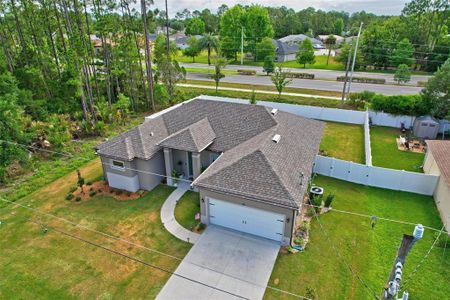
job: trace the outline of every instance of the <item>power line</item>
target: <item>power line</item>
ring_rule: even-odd
[[[340,259],[354,276],[356,277],[367,290],[369,293],[373,294],[374,298],[378,300],[379,298],[375,292],[375,291],[370,288],[359,275],[359,274],[354,271],[353,269],[344,258],[337,247],[335,245],[332,241],[328,234],[325,230],[321,222],[317,212],[315,212],[314,216],[315,216],[318,222],[319,226],[327,239],[330,243],[333,249],[337,255]]]
[[[179,181],[183,181],[188,183],[192,183],[192,181],[187,179],[170,176],[148,171],[141,170],[133,168],[125,167],[125,165],[122,169],[141,173],[160,177],[173,179]],[[406,225],[410,225],[414,226],[421,222],[414,223],[401,220],[392,219],[388,218],[380,217],[377,216],[378,220],[382,220]],[[371,218],[372,216],[366,214],[330,208],[331,211],[347,214],[354,215],[362,217]],[[246,194],[248,196],[257,196],[255,194],[236,190],[232,190],[232,191]],[[424,226],[424,228],[439,232],[439,229],[428,226]],[[101,162],[101,164],[106,166],[113,167],[113,164]],[[221,188],[217,186],[205,184],[205,186],[213,188]],[[319,207],[310,204],[302,203],[304,205],[318,208]],[[15,142],[7,141],[13,144],[24,145]],[[276,199],[278,198],[272,197],[267,197],[272,199]],[[18,204],[17,202],[9,201],[9,202]],[[72,155],[73,158],[77,156]],[[4,140],[0,140],[1,143]],[[55,153],[59,152],[54,151]]]
[[[47,228],[64,235],[77,240],[112,253],[141,264],[148,267],[167,273],[192,282],[198,284],[202,285],[207,287],[238,298],[251,300],[250,299],[242,296],[210,285],[196,280],[183,275],[181,275],[166,269],[149,263],[142,260],[112,249],[93,242],[80,237],[69,233],[59,229],[34,221],[30,220],[32,222],[39,225],[44,226]]]

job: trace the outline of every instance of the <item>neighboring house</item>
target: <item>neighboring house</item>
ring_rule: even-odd
[[[188,41],[191,36],[181,36],[183,37],[178,37],[174,40],[178,49],[183,50],[189,47],[188,42]],[[196,35],[194,37],[198,40],[200,40],[204,37],[201,35]]]
[[[292,61],[296,59],[296,53],[298,52],[299,46],[305,39],[310,39],[313,45],[314,51],[315,56],[324,55],[328,55],[328,51],[324,45],[320,40],[313,38],[307,36],[303,34],[298,34],[296,35],[291,35],[281,38],[277,40],[273,39],[272,42],[274,45],[276,54],[275,61],[280,62]],[[334,56],[333,50],[332,52],[333,56]]]
[[[131,191],[140,189],[151,190],[167,177],[167,184],[174,185],[173,172],[177,172],[177,177],[192,181],[192,186],[200,192],[201,219],[204,224],[215,224],[286,243],[290,243],[295,227],[296,219],[309,183],[315,157],[318,152],[324,126],[322,122],[308,119],[262,106],[200,99],[196,98],[166,112],[149,117],[144,123],[96,147],[97,152],[103,163],[104,176],[110,186]]]
[[[428,147],[423,168],[425,173],[428,174],[440,176],[438,183],[433,196],[447,231],[450,231],[450,141],[434,140],[427,140],[426,142]]]

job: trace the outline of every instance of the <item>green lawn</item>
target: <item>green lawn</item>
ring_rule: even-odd
[[[174,271],[180,261],[90,232],[86,230],[75,228],[58,220],[39,216],[19,207],[14,208],[11,206],[0,209],[0,243],[1,247],[0,266],[2,273],[0,280],[0,299],[110,299],[153,299],[169,278],[169,274],[150,268],[65,236],[51,230],[44,234],[39,226],[29,221],[29,219],[37,220],[97,243],[156,265]],[[64,199],[70,187],[75,185],[77,175],[73,172],[68,175],[21,199],[21,203],[49,212],[91,228],[103,231],[174,256],[183,258],[190,248],[190,244],[178,240],[165,230],[160,220],[160,209],[164,201],[174,189],[166,186],[159,186],[142,198],[130,201],[117,201],[110,197],[96,196],[84,202],[70,202]],[[88,180],[98,178],[102,173],[100,162],[96,160],[81,168],[82,175]]]
[[[365,162],[364,135],[364,130],[363,126],[343,123],[327,122],[321,142],[320,149],[322,151],[328,156],[336,158],[364,164]]]
[[[371,141],[372,161],[374,166],[417,172],[423,172],[421,167],[424,160],[424,154],[402,151],[398,150],[396,140],[400,133],[399,129],[388,127],[374,127],[370,129]]]
[[[175,213],[175,218],[178,222],[181,225],[185,228],[191,230],[200,222],[195,219],[195,214],[200,212],[199,194],[191,191],[187,191],[180,199],[176,204]]]
[[[280,254],[275,265],[269,285],[305,296],[307,286],[315,290],[319,299],[370,299],[374,298],[350,272],[336,254],[332,246],[333,242],[345,259],[371,289],[379,296],[389,273],[403,234],[412,234],[413,226],[405,225],[379,220],[374,230],[370,229],[370,219],[331,211],[321,216],[320,220],[329,238],[324,233],[318,224],[317,220],[313,220],[311,228],[311,238],[305,252],[296,254]],[[442,225],[432,197],[368,187],[321,176],[315,179],[314,183],[324,188],[326,193],[333,192],[336,196],[332,208],[423,224],[440,229]],[[412,278],[407,288],[411,299],[446,299],[450,293],[450,251],[446,251],[444,257],[444,248],[436,246],[420,269]],[[424,236],[412,249],[406,261],[403,276],[408,277],[430,248],[433,241],[434,232],[426,229]],[[264,299],[292,299],[292,297],[267,289]]]

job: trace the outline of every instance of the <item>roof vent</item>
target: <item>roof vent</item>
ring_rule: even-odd
[[[281,137],[279,134],[277,134],[273,136],[272,141],[275,141],[273,142],[278,143],[280,141]]]
[[[271,114],[274,115],[276,115],[278,111],[279,110],[275,108],[271,110]]]
[[[152,130],[150,133],[150,136],[154,136],[154,134]]]

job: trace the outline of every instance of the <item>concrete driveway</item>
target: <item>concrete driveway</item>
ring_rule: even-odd
[[[242,233],[231,231],[215,226],[209,226],[201,236],[175,271],[180,276],[172,275],[157,297],[160,300],[197,299],[262,299],[279,251],[280,245],[276,242]]]

